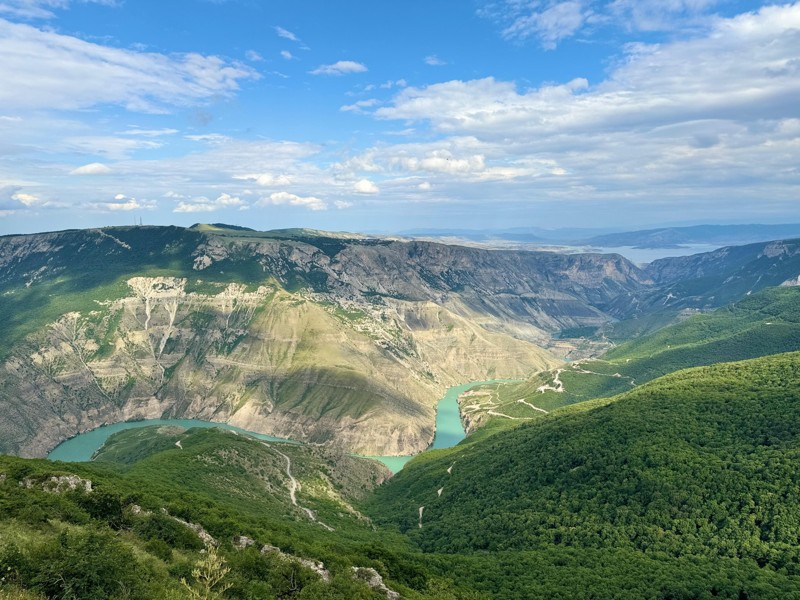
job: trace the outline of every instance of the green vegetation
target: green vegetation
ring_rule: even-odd
[[[374,599],[386,597],[353,577],[352,566],[373,568],[383,575],[387,585],[411,599],[475,598],[442,569],[441,573],[425,570],[421,556],[396,534],[376,532],[352,504],[386,475],[379,464],[313,447],[270,445],[223,431],[150,427],[122,432],[110,439],[94,463],[57,463],[0,456],[0,598],[75,598],[88,599],[217,598],[254,599],[287,598]],[[92,481],[93,491],[61,489],[59,493],[45,490],[51,477],[73,474]],[[298,508],[290,504],[285,460],[281,452],[292,459],[292,472],[301,485],[297,495]],[[207,550],[195,531],[175,518],[201,526],[219,543],[214,551]],[[322,561],[331,578],[328,583],[313,568],[313,564],[300,561]],[[238,550],[234,539],[251,539],[253,544]],[[312,510],[316,522],[301,507]]]
[[[396,527],[427,552],[469,555],[475,563],[515,556],[526,564],[579,564],[611,577],[609,597],[696,597],[707,594],[728,597],[776,597],[800,593],[800,489],[795,466],[800,455],[800,352],[694,369],[664,377],[609,401],[600,401],[591,409],[577,405],[473,443],[420,456],[376,492],[368,502],[369,512],[379,523]],[[537,577],[522,578],[544,590],[550,585],[537,566]],[[630,590],[621,589],[634,584],[632,572],[647,576]],[[597,576],[571,570],[573,579]],[[420,529],[418,507],[425,506]],[[607,597],[593,588],[596,597]]]
[[[492,410],[518,418],[538,418],[544,415],[517,401],[522,399],[546,411],[600,397],[607,397],[627,391],[633,387],[667,374],[686,368],[747,359],[793,351],[800,349],[800,287],[770,288],[710,313],[701,313],[645,336],[624,343],[606,353],[601,359],[582,361],[566,365],[557,375],[564,391],[557,392],[550,388],[558,387],[555,372],[538,374],[525,382],[512,385],[488,386],[480,390],[492,397]]]

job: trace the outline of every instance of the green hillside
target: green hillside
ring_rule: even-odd
[[[439,598],[438,589],[465,599],[453,579],[424,569],[406,541],[396,534],[378,532],[353,505],[388,474],[378,463],[305,446],[263,443],[221,430],[148,427],[119,433],[111,438],[93,463],[60,463],[0,456],[0,598],[72,598],[79,599],[308,598],[374,599],[387,597],[353,576],[353,567],[373,568],[386,578],[386,585],[409,598]],[[210,595],[193,595],[180,581],[184,578],[196,592],[204,588],[192,571],[209,557],[203,546],[214,546],[228,573]],[[295,507],[290,500],[291,481],[286,472],[288,458],[297,484]],[[215,540],[208,545],[187,523],[200,527]],[[91,481],[92,490],[87,493],[78,477]],[[69,476],[78,489],[69,491]],[[237,540],[250,546],[237,549]]]
[[[677,324],[666,327],[652,334],[626,342],[608,352],[600,359],[574,362],[556,371],[539,374],[522,383],[491,386],[475,391],[476,395],[483,392],[491,402],[491,410],[516,418],[538,418],[545,413],[531,409],[531,405],[546,411],[594,398],[612,396],[659,377],[686,368],[742,360],[791,351],[800,350],[800,287],[780,287],[767,289],[713,312],[696,314]],[[477,414],[486,410],[477,408]]]
[[[694,555],[745,558],[794,572],[800,556],[797,524],[800,520],[800,490],[793,465],[800,455],[800,352],[688,370],[656,380],[591,411],[567,410],[464,447],[459,447],[422,457],[377,491],[369,506],[381,522],[395,524],[427,551],[462,552],[535,549],[544,544],[569,547],[603,548],[616,547],[675,556]],[[426,505],[422,528],[418,528],[418,506]]]

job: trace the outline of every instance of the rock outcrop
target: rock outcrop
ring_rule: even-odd
[[[522,377],[558,365],[558,359],[543,348],[561,328],[602,324],[613,318],[619,298],[648,286],[649,278],[623,257],[484,250],[421,242],[401,242],[314,234],[307,232],[213,232],[167,227],[128,227],[0,238],[0,312],[15,316],[0,323],[0,334],[8,341],[0,356],[0,451],[41,457],[62,440],[107,422],[164,417],[185,417],[227,422],[245,429],[330,446],[367,455],[405,455],[425,450],[433,438],[435,404],[446,388],[466,381]]]

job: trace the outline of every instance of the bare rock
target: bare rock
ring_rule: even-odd
[[[388,600],[399,600],[401,595],[397,592],[392,590],[385,585],[381,576],[374,568],[366,567],[354,567],[352,568],[355,579],[365,582],[371,589],[384,593]]]
[[[38,480],[34,478],[27,478],[20,482],[20,486],[30,489],[39,486],[46,492],[53,493],[62,493],[68,491],[82,490],[88,493],[92,492],[92,482],[81,478],[75,475],[65,475],[61,476],[51,476],[43,480]]]
[[[233,545],[235,549],[239,550],[243,550],[255,544],[254,540],[246,536],[240,535],[242,536],[234,536],[233,541]]]
[[[330,572],[326,569],[323,562],[304,558],[297,557],[283,553],[280,548],[267,544],[261,547],[261,554],[277,554],[279,558],[297,563],[315,572],[325,583],[329,583],[331,580]]]

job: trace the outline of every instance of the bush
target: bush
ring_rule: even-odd
[[[152,597],[148,590],[149,574],[144,565],[139,564],[131,550],[107,532],[90,531],[72,535],[62,532],[58,538],[31,551],[23,576],[28,580],[21,582],[53,599],[110,600],[120,598],[145,600]]]

